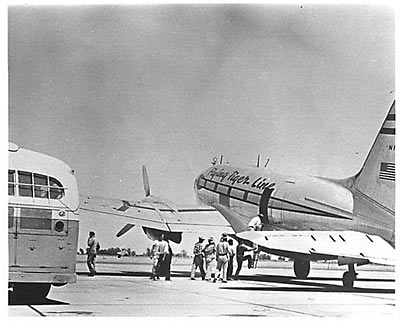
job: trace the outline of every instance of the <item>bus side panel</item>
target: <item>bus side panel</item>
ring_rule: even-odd
[[[59,235],[55,234],[41,234],[30,232],[20,230],[18,233],[16,243],[16,265],[22,267],[37,267],[46,268],[50,267],[64,270],[66,269],[74,271],[76,260],[70,260],[76,256],[77,236],[78,222],[74,221],[70,222],[66,220],[65,224],[68,229],[68,233]]]

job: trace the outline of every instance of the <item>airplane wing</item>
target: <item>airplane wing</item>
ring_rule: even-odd
[[[164,233],[167,238],[177,243],[180,243],[182,233],[206,232],[210,229],[220,229],[229,232],[233,232],[226,220],[213,208],[205,206],[172,206],[167,202],[161,201],[161,199],[150,196],[141,201],[134,202],[125,200],[104,198],[81,195],[79,213],[93,215],[93,214],[126,219],[126,225],[117,233],[117,237],[123,235],[136,225],[142,227],[146,234],[151,239],[155,239],[160,233]]]
[[[370,263],[386,265],[395,265],[395,249],[388,243],[379,236],[353,231],[245,231],[235,235],[238,237],[256,244],[260,245],[262,250],[268,253],[280,255],[294,258],[299,257],[306,257],[318,259],[338,259],[339,265],[351,262],[365,264]]]

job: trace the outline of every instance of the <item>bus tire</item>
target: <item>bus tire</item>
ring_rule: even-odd
[[[46,298],[51,288],[51,284],[43,283],[17,283],[13,285],[13,290],[12,295],[14,299],[25,301],[38,301],[42,300]]]

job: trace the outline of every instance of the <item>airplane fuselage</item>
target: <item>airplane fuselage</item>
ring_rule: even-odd
[[[247,230],[247,225],[251,218],[260,213],[264,214],[263,230],[340,230],[352,230],[380,236],[394,245],[394,214],[367,202],[363,196],[352,190],[327,179],[309,176],[291,175],[283,175],[275,173],[266,168],[252,167],[238,167],[227,165],[215,165],[203,172],[195,181],[195,189],[198,200],[217,209],[227,220],[236,232]]]

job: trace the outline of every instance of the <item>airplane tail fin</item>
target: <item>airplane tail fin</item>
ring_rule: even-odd
[[[395,101],[394,101],[369,153],[360,171],[352,179],[352,186],[356,193],[360,193],[366,198],[393,212],[395,207]]]

